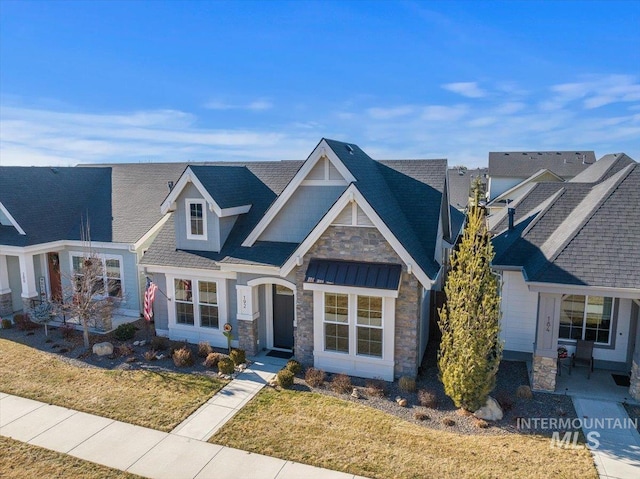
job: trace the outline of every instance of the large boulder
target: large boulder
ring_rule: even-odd
[[[107,356],[113,354],[113,349],[114,349],[113,345],[109,342],[103,342],[101,343],[97,343],[93,345],[93,353],[99,356]]]
[[[493,398],[489,396],[485,405],[481,408],[474,412],[474,416],[478,418],[490,421],[497,421],[503,419],[503,412],[500,406],[497,401]]]

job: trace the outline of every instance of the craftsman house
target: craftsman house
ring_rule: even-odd
[[[558,348],[562,347],[573,353],[578,340],[594,341],[593,357],[596,367],[624,372],[632,371],[630,394],[640,400],[640,329],[638,323],[640,300],[640,249],[637,242],[640,237],[640,165],[624,154],[606,155],[569,181],[540,182],[527,189],[525,193],[503,210],[494,227],[494,244],[496,255],[492,265],[502,276],[502,338],[505,342],[505,357],[532,359],[532,383],[534,388],[553,391],[556,386]]]
[[[141,293],[145,285],[145,278],[140,275],[137,265],[143,253],[167,217],[163,217],[157,206],[167,193],[167,180],[177,178],[185,165],[166,164],[158,165],[142,164],[88,167],[45,168],[41,167],[0,167],[0,315],[9,317],[12,313],[30,309],[41,301],[59,300],[68,301],[72,295],[71,278],[80,272],[81,259],[91,249],[103,262],[104,277],[101,290],[96,295],[117,298],[120,306],[117,313],[122,321],[139,317],[141,310]],[[82,232],[89,227],[89,239]],[[113,325],[107,324],[100,327],[109,330]]]
[[[401,375],[416,375],[427,344],[430,314],[430,292],[441,288],[443,280],[443,259],[456,234],[450,223],[461,224],[459,212],[448,207],[446,160],[414,160],[374,161],[356,145],[323,139],[304,162],[256,162],[243,165],[188,166],[164,201],[160,211],[170,215],[141,261],[140,268],[165,294],[157,294],[154,309],[157,334],[193,342],[205,341],[225,348],[224,324],[232,326],[233,343],[253,355],[264,349],[292,352],[299,361],[329,371],[390,380]]]

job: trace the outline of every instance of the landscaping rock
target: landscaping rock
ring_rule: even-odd
[[[474,416],[480,419],[491,421],[497,421],[503,419],[503,412],[500,406],[497,401],[493,398],[489,396],[485,405],[485,406],[474,412]]]
[[[351,397],[355,399],[359,399],[360,397],[360,395],[357,388],[353,388],[353,390],[351,394]]]
[[[402,407],[407,407],[408,403],[409,402],[405,399],[399,396],[395,398],[397,399],[396,400],[397,404]]]
[[[98,343],[94,344],[93,349],[93,353],[99,356],[108,356],[113,354],[114,347],[113,346],[110,342],[101,342],[103,343]]]

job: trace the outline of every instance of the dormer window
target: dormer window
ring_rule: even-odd
[[[187,222],[187,239],[203,240],[207,239],[206,204],[205,200],[193,199],[187,199],[185,203],[186,207]]]

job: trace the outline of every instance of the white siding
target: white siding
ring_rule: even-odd
[[[503,278],[501,309],[502,313],[500,337],[504,342],[504,350],[533,353],[533,344],[535,340],[535,335],[538,295],[528,290],[521,272],[517,271],[503,271]]]
[[[490,189],[490,196],[489,200],[491,200],[518,184],[527,178],[501,178],[491,177],[489,185]]]

